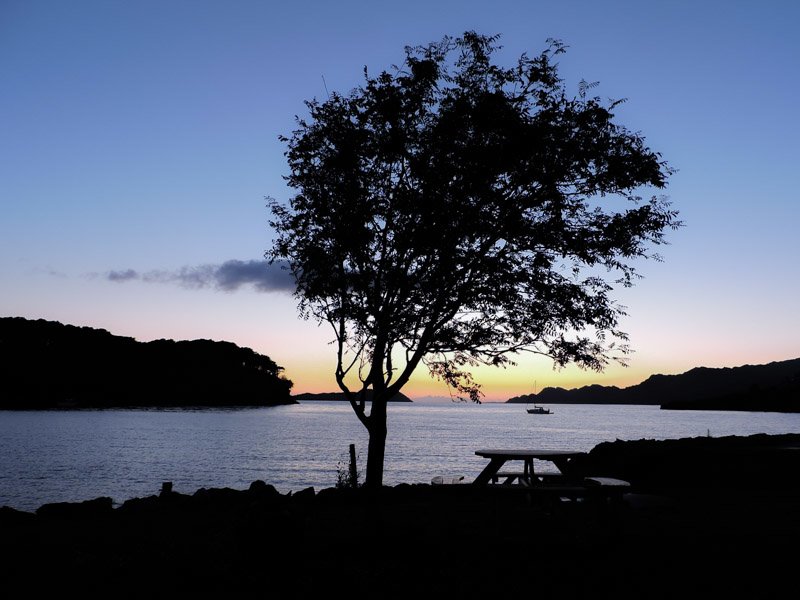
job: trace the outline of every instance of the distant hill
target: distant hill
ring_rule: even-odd
[[[713,368],[699,367],[678,375],[653,375],[640,384],[624,388],[613,386],[592,385],[570,390],[549,387],[536,394],[513,397],[506,402],[513,403],[564,404],[628,404],[659,405],[665,409],[701,409],[800,412],[800,358],[759,365],[747,365],[729,368]]]
[[[300,402],[309,401],[345,401],[347,400],[343,392],[331,392],[329,393],[304,393],[292,396],[293,399]],[[398,393],[389,400],[391,402],[412,402],[412,400],[399,391]],[[367,396],[367,401],[371,401],[373,391],[369,390]]]
[[[127,337],[113,335],[106,330],[66,325],[58,322],[10,317],[0,319],[0,409],[78,408],[192,406],[261,406],[295,403],[289,394],[293,383],[283,376],[283,369],[268,357],[231,343],[207,340],[177,341],[162,339],[144,343]]]

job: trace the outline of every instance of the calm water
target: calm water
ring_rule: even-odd
[[[177,492],[192,493],[202,487],[230,487],[244,490],[254,480],[262,479],[284,493],[313,486],[317,489],[335,486],[338,466],[347,466],[349,443],[356,443],[360,469],[366,462],[367,434],[346,403],[314,402],[297,405],[251,409],[209,410],[127,410],[22,412],[0,411],[0,504],[31,511],[48,502],[79,501],[108,495],[118,502],[159,493],[162,481],[172,481]],[[552,405],[552,415],[527,415],[524,405],[492,404],[416,404],[390,405],[385,483],[429,483],[434,475],[472,479],[482,468],[486,460],[474,455],[475,449],[495,447],[534,447],[588,451],[602,441],[734,435],[800,433],[800,414],[686,411],[660,411],[658,407],[601,405]]]

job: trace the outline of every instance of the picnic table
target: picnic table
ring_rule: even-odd
[[[539,449],[482,449],[476,451],[475,454],[489,459],[489,463],[476,478],[473,483],[477,485],[485,485],[491,482],[495,483],[501,478],[505,479],[505,483],[511,483],[515,480],[524,485],[531,486],[542,483],[534,468],[534,460],[549,461],[553,463],[563,477],[566,475],[570,461],[585,454],[584,452],[574,451]],[[523,470],[503,473],[500,469],[509,461],[523,461]]]
[[[533,492],[542,493],[544,497],[565,498],[569,500],[589,499],[595,505],[615,504],[620,501],[625,491],[629,490],[631,484],[624,480],[603,476],[588,476],[583,473],[570,472],[570,462],[586,453],[577,451],[538,449],[483,449],[475,451],[476,455],[489,459],[489,463],[473,481],[473,485],[483,485],[496,484],[502,479],[502,487],[507,487],[514,483]],[[537,473],[534,467],[535,460],[552,462],[559,472]],[[500,471],[508,461],[523,461],[523,471]]]

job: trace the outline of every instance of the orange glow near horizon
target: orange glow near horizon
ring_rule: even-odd
[[[481,386],[485,402],[503,402],[513,397],[540,391],[546,387],[559,387],[570,389],[595,384],[624,387],[640,383],[654,373],[643,369],[631,367],[611,366],[603,373],[582,370],[573,366],[554,371],[545,359],[506,369],[483,367],[473,370],[473,376]],[[333,392],[338,390],[332,366],[310,361],[303,364],[294,364],[295,368],[287,369],[286,376],[294,382],[292,394]],[[412,400],[430,397],[450,397],[450,392],[445,384],[430,377],[424,367],[420,367],[401,391]]]

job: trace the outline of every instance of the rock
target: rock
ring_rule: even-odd
[[[89,518],[105,516],[111,516],[113,508],[113,500],[109,497],[101,497],[91,500],[74,503],[65,502],[45,504],[35,511],[38,517],[60,519]]]

